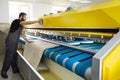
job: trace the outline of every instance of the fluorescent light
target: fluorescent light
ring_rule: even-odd
[[[70,0],[71,2],[75,2],[86,3],[90,3],[92,1],[88,0]]]
[[[80,0],[80,3],[91,3],[91,1],[89,0]]]
[[[81,0],[69,0],[72,2],[79,2]]]

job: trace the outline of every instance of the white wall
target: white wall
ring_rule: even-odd
[[[0,23],[8,23],[9,21],[9,11],[8,4],[8,0],[0,0]]]
[[[44,15],[42,14],[48,13],[52,12],[51,11],[52,6],[48,4],[43,4],[37,3],[33,3],[33,16],[34,18],[38,18],[39,17]]]
[[[9,23],[10,23],[15,19],[19,18],[19,13],[21,12],[25,12],[27,15],[27,19],[33,18],[32,17],[32,3],[18,2],[9,1]]]
[[[11,20],[12,21],[17,18],[18,18],[18,14],[22,11],[22,12],[26,12],[28,15],[29,13],[28,18],[29,19],[34,19],[39,18],[45,14],[54,13],[58,13],[56,12],[60,10],[63,11],[67,8],[65,7],[53,4],[45,3],[40,3],[32,2],[34,3],[30,2],[21,2],[9,1],[9,21],[11,24]],[[28,9],[22,9],[22,7],[25,7],[23,6],[28,6]]]
[[[40,3],[33,3],[33,18],[38,18],[44,15],[45,14],[53,13],[57,13],[57,11],[60,11],[58,10],[63,11],[67,8],[62,6],[51,4],[45,3],[47,4],[43,3],[42,4]]]

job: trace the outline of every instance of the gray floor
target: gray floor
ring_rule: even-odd
[[[13,74],[11,68],[10,68],[7,74],[8,74],[8,79],[3,79],[0,74],[0,80],[23,80],[23,79],[21,75],[17,73],[18,74]],[[1,70],[4,57],[4,55],[0,55],[0,70]]]

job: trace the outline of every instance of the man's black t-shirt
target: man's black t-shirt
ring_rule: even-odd
[[[23,27],[24,26],[20,25],[21,20],[17,19],[15,19],[12,23],[10,29],[11,34],[12,33],[19,29],[21,30],[19,31],[21,31]]]

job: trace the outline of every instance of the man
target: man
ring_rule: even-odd
[[[25,33],[21,30],[23,29],[23,25],[27,25],[31,24],[38,23],[40,22],[40,18],[39,20],[31,21],[26,21],[26,13],[22,12],[19,14],[19,19],[15,19],[12,23],[10,29],[10,30],[6,39],[6,52],[4,60],[3,65],[1,72],[1,76],[4,78],[8,78],[7,72],[10,67],[10,65],[11,65],[13,73],[19,73],[19,70],[17,66],[17,54],[18,56],[17,51],[18,42],[20,35],[21,35],[26,42],[31,43],[31,41],[30,41],[26,38]]]

